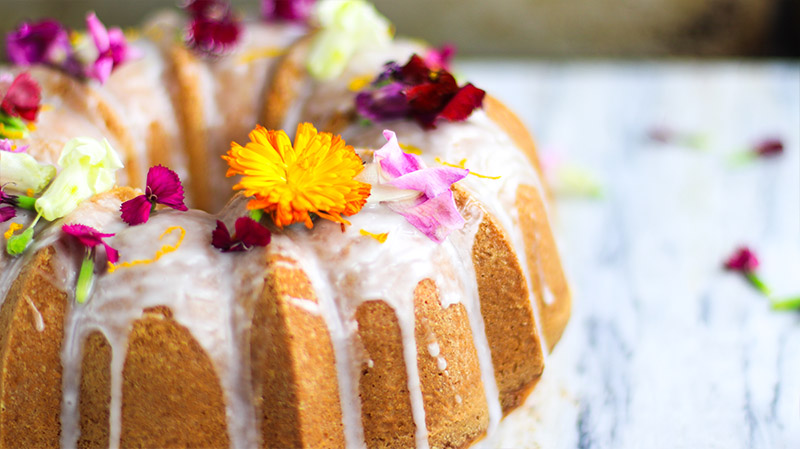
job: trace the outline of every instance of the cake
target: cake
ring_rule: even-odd
[[[498,101],[469,85],[458,88],[481,108],[455,114],[378,116],[366,121],[356,99],[382,101],[375,89],[432,50],[420,42],[386,37],[343,47],[351,53],[322,67],[313,65],[339,49],[330,37],[348,24],[325,19],[357,17],[358,30],[389,27],[366,3],[326,1],[315,7],[316,28],[300,21],[249,21],[239,24],[237,43],[177,39],[187,22],[173,13],[157,15],[128,46],[129,58],[120,58],[94,81],[53,63],[10,67],[0,71],[17,82],[33,79],[42,89],[36,125],[7,136],[0,159],[21,150],[60,171],[50,186],[20,188],[26,180],[3,187],[3,201],[14,205],[15,217],[0,224],[7,247],[0,259],[0,447],[466,447],[488,434],[533,390],[570,317],[570,295],[548,220],[547,192],[541,181],[534,143],[521,121]],[[330,148],[354,145],[359,174],[348,182],[389,196],[353,200],[345,209],[323,208],[288,225],[278,209],[254,214],[253,199],[241,177],[226,178],[250,143],[297,129],[298,136],[320,136]],[[447,227],[426,215],[414,215],[391,198],[409,194],[366,175],[393,156],[423,166],[429,173],[462,173],[461,179],[441,192],[457,211],[459,224]],[[45,198],[67,174],[65,148],[89,148],[104,152],[106,161],[86,171],[101,181],[121,161],[113,189],[110,183],[52,220],[38,206],[25,208],[21,198]],[[253,245],[238,235],[239,252],[220,251],[217,234],[245,217],[272,236]],[[153,195],[154,165],[162,175],[183,181],[190,210]],[[90,227],[106,250],[87,250],[68,234],[75,225]],[[126,203],[152,201],[143,223],[131,225],[123,219]],[[34,233],[32,243],[10,256],[22,228]],[[195,2],[186,7],[194,15],[221,2]],[[429,59],[431,81],[450,73]],[[210,17],[223,26],[234,18],[229,9]],[[303,14],[291,8],[271,17],[296,19]],[[92,15],[89,30],[98,33]],[[106,66],[95,62],[96,75]],[[417,206],[423,194],[413,191]]]

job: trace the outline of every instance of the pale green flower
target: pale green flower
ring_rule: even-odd
[[[316,78],[324,80],[333,78],[341,74],[352,56],[357,50],[365,48],[386,46],[392,40],[392,32],[390,22],[376,10],[373,5],[364,0],[324,0],[317,3],[314,12],[314,17],[321,28],[312,42],[307,62],[307,67],[311,75]]]
[[[50,222],[62,217],[76,208],[78,204],[94,195],[111,189],[116,183],[115,172],[124,166],[114,150],[105,139],[101,142],[88,138],[76,138],[66,143],[58,162],[63,170],[58,174],[51,185],[37,201],[35,206],[38,213]]]
[[[25,153],[16,153],[0,151],[0,185],[4,185],[8,184],[9,189],[23,193],[25,193],[30,189],[34,194],[38,194],[41,190],[45,188],[50,181],[56,174],[56,170],[54,166],[47,164],[40,164],[32,155]]]

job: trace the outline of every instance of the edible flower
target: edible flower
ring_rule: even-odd
[[[105,248],[106,257],[109,263],[116,263],[119,258],[119,253],[102,239],[112,237],[116,234],[111,234],[101,233],[93,228],[82,224],[72,224],[62,226],[62,231],[67,234],[75,238],[85,249],[85,255],[81,265],[77,281],[75,297],[78,303],[85,303],[93,284],[96,253],[96,247],[101,245]]]
[[[192,17],[187,29],[186,42],[189,47],[206,54],[214,56],[223,54],[229,51],[238,41],[242,31],[242,26],[239,20],[234,15],[229,2],[221,0],[191,0],[184,7]]]
[[[58,165],[62,167],[62,171],[57,175],[53,182],[40,198],[36,202],[36,211],[49,221],[53,221],[65,215],[75,209],[79,203],[94,195],[111,189],[116,181],[114,172],[124,166],[116,153],[105,138],[102,142],[89,138],[82,137],[73,139],[67,142],[58,161]]]
[[[20,254],[29,246],[33,238],[35,226],[42,217],[51,222],[64,216],[73,210],[83,201],[94,195],[111,189],[115,183],[115,172],[123,166],[115,152],[105,139],[102,143],[90,138],[75,138],[65,144],[58,162],[62,169],[41,197],[35,200],[33,207],[37,213],[36,217],[24,232],[8,240],[7,253],[13,256]],[[11,154],[17,156],[30,156],[26,154]],[[24,198],[20,196],[17,201]]]
[[[360,92],[356,98],[356,110],[365,118],[375,121],[384,121],[407,117],[415,119],[424,129],[434,129],[438,121],[444,120],[453,122],[466,120],[474,110],[482,106],[485,92],[470,83],[460,88],[452,74],[442,68],[432,69],[422,58],[415,54],[403,67],[392,61],[386,65],[384,71],[374,80],[369,89]]]
[[[379,169],[376,179],[372,180],[374,184],[392,186],[402,192],[415,192],[414,196],[399,195],[394,197],[380,193],[370,200],[384,202],[391,209],[400,214],[411,224],[433,241],[440,243],[454,230],[462,228],[465,222],[457,209],[451,188],[452,184],[464,178],[469,174],[469,170],[455,167],[444,166],[438,167],[426,167],[419,156],[403,152],[393,131],[386,130],[382,133],[388,141],[382,148],[374,153],[374,159]]]
[[[36,194],[43,190],[50,182],[56,174],[56,169],[53,165],[39,163],[34,157],[26,153],[16,152],[0,152],[0,184],[10,186],[16,191],[21,192],[25,192],[30,189],[32,193]]]
[[[730,256],[726,260],[723,267],[727,270],[740,273],[749,281],[751,285],[769,299],[773,309],[778,310],[796,310],[800,309],[800,296],[786,299],[775,298],[771,296],[770,290],[762,279],[757,275],[756,271],[760,264],[758,258],[750,248],[744,246],[739,248]]]
[[[0,207],[0,223],[7,221],[15,217],[16,215],[16,211],[13,207],[7,206],[5,207]]]
[[[370,193],[370,185],[354,179],[363,169],[363,164],[352,146],[347,145],[340,136],[318,131],[310,123],[303,123],[298,126],[293,145],[284,131],[269,131],[258,125],[249,135],[250,141],[244,147],[233,141],[230,151],[222,157],[230,166],[225,176],[243,175],[241,181],[233,187],[237,190],[244,190],[245,195],[254,197],[248,204],[248,209],[263,209],[279,228],[302,221],[309,228],[313,227],[310,213],[341,224],[350,224],[343,216],[350,216],[360,211]]]
[[[41,89],[37,82],[26,71],[17,75],[9,84],[7,80],[0,81],[0,92],[2,92],[2,102],[0,105],[2,112],[10,117],[19,117],[30,122],[35,120],[40,108],[41,94]]]
[[[147,222],[151,213],[154,212],[157,204],[162,204],[176,210],[184,211],[189,210],[184,203],[184,191],[179,176],[174,171],[160,165],[149,168],[147,176],[145,193],[121,204],[122,220],[131,225],[136,225]]]
[[[12,140],[7,138],[0,138],[0,151],[3,151],[13,153],[18,153],[25,152],[29,146],[27,145],[18,146],[14,144]]]
[[[57,66],[62,64],[72,52],[67,29],[54,19],[45,19],[34,23],[23,22],[16,29],[6,35],[6,49],[9,60],[14,64],[24,66],[39,64],[45,64]]]
[[[446,44],[439,48],[431,48],[425,53],[424,58],[425,65],[429,67],[433,70],[444,70],[449,71],[450,69],[452,60],[456,52],[456,47],[451,44]]]
[[[392,32],[390,22],[376,10],[374,6],[365,0],[322,0],[316,4],[312,15],[321,28],[314,37],[307,59],[307,68],[312,76],[321,80],[329,80],[341,74],[352,56],[359,50],[372,47],[379,48],[388,45],[392,38]]]
[[[305,22],[311,14],[315,0],[261,0],[261,15],[264,20],[273,20],[286,21]]]
[[[784,144],[780,139],[776,138],[768,138],[759,142],[754,146],[753,151],[757,156],[764,157],[770,157],[777,156],[782,154],[784,150]]]
[[[753,273],[759,266],[759,260],[749,247],[740,247],[727,259],[724,265],[727,270],[743,273]]]
[[[86,18],[87,29],[92,38],[98,53],[97,59],[93,63],[91,67],[87,69],[87,76],[96,79],[102,84],[107,80],[113,70],[123,63],[134,58],[138,55],[132,48],[128,47],[124,33],[120,28],[116,27],[109,29],[99,20],[94,12],[90,12]]]
[[[212,246],[224,252],[233,252],[246,251],[256,246],[265,246],[271,242],[271,234],[269,230],[250,217],[239,217],[235,223],[235,231],[232,236],[223,221],[217,220],[217,227],[212,233]]]

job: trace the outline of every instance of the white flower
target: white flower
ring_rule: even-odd
[[[67,142],[57,163],[63,168],[50,186],[36,202],[35,206],[38,213],[50,222],[62,217],[76,208],[78,204],[94,195],[111,189],[116,183],[115,172],[124,166],[115,152],[105,138],[102,143],[90,138],[77,138]]]
[[[49,182],[56,174],[56,168],[48,164],[40,164],[32,155],[25,153],[16,153],[0,151],[0,185],[4,185],[8,184],[7,188],[25,194],[30,189],[36,194],[46,187]]]
[[[322,80],[333,78],[341,74],[351,57],[357,50],[369,47],[378,47],[385,46],[392,40],[392,32],[390,22],[376,10],[373,5],[364,0],[321,0],[316,6],[313,15],[316,21],[322,28],[315,37],[310,50],[307,61],[307,67],[311,75]]]

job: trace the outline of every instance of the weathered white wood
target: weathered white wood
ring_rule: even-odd
[[[670,448],[800,448],[800,313],[770,311],[765,299],[739,277],[721,270],[721,262],[739,244],[750,244],[762,258],[761,273],[777,293],[800,295],[800,64],[792,63],[599,62],[595,63],[462,61],[456,69],[467,79],[495,95],[516,110],[536,136],[542,152],[556,152],[569,162],[591,168],[604,183],[605,197],[599,200],[557,199],[556,231],[574,291],[573,318],[527,407],[509,417],[504,433],[487,444],[494,447]],[[729,156],[768,136],[781,137],[786,147],[784,156],[739,167],[731,165]],[[647,140],[646,133],[656,125],[705,136],[705,151]]]

